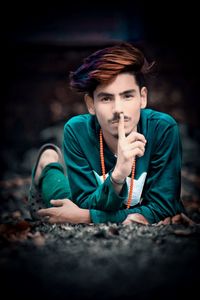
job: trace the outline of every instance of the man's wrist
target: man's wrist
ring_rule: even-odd
[[[110,181],[114,184],[119,185],[123,185],[125,183],[126,179],[122,180],[117,180],[113,178],[113,174],[111,173],[110,177]]]
[[[91,223],[91,219],[89,209],[82,209],[81,207],[81,221],[80,219],[81,222],[80,223],[88,224]]]
[[[111,181],[112,181],[116,184],[124,184],[126,180],[126,177],[122,176],[121,173],[122,172],[120,172],[115,168],[111,174],[110,179],[111,177]]]

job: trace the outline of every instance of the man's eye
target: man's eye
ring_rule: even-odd
[[[103,103],[104,102],[108,102],[111,101],[111,98],[109,97],[106,97],[102,98]]]
[[[133,97],[133,95],[131,94],[126,94],[125,97],[127,99],[129,99]]]

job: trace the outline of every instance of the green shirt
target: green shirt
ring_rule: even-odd
[[[124,208],[127,200],[130,178],[127,179],[119,195],[116,193],[110,180],[110,175],[116,163],[117,159],[104,142],[104,155],[107,177],[105,181],[102,180],[102,173],[100,159],[100,155],[99,136],[100,126],[95,115],[85,114],[73,117],[65,124],[63,144],[64,157],[67,168],[68,177],[73,201],[80,207],[90,209],[90,214],[92,222],[96,223],[113,222],[121,222],[131,213],[140,213],[151,223],[155,223],[169,216],[172,216],[184,210],[180,197],[181,181],[181,144],[179,130],[177,123],[170,115],[150,109],[142,109],[137,129],[139,133],[143,134],[147,141],[144,155],[136,159],[136,163],[134,187],[132,203],[129,209]]]

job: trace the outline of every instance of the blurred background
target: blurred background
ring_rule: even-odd
[[[30,176],[30,172],[38,149],[45,142],[54,142],[61,146],[63,125],[71,116],[87,112],[81,95],[77,95],[68,88],[68,78],[69,72],[76,69],[82,62],[83,58],[102,47],[111,45],[117,41],[127,41],[133,43],[143,50],[148,60],[156,62],[156,71],[149,83],[149,102],[148,106],[171,114],[179,122],[183,145],[183,196],[199,195],[200,181],[200,170],[199,147],[200,134],[199,123],[200,106],[199,95],[199,38],[197,8],[193,2],[174,7],[173,3],[166,1],[159,4],[130,1],[125,0],[119,3],[107,1],[94,2],[88,1],[74,3],[38,4],[31,2],[24,4],[8,4],[1,7],[1,79],[2,84],[1,111],[1,130],[2,134],[0,154],[1,160],[1,181],[9,180],[13,178]]]

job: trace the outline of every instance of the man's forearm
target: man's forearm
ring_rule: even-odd
[[[154,215],[156,214],[152,214],[151,210],[146,206],[141,206],[143,207],[134,207],[136,208],[118,210],[114,212],[109,212],[92,209],[90,210],[91,222],[94,223],[105,223],[109,222],[114,223],[120,223],[124,221],[129,214],[133,214],[136,213],[141,214],[146,218],[149,223],[155,223],[159,221],[159,219]]]

